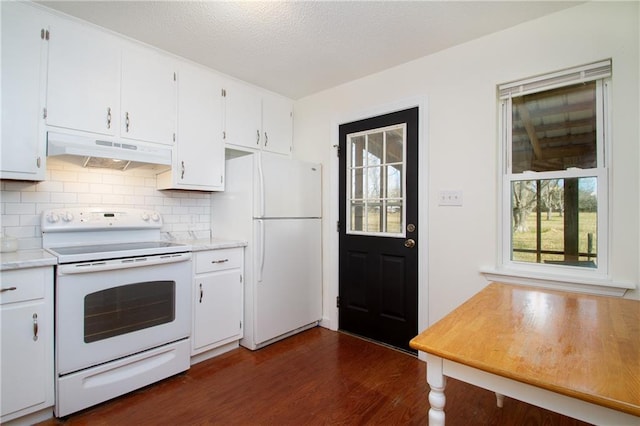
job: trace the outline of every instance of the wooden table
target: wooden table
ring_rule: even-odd
[[[590,423],[608,425],[640,425],[640,301],[609,297],[578,294],[497,283],[492,283],[441,320],[411,340],[410,347],[427,353],[427,380],[430,386],[429,425],[444,425],[446,377],[451,377],[496,392],[499,406],[504,395]]]

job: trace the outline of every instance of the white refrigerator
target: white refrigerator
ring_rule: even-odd
[[[212,194],[212,235],[216,237],[245,240],[248,244],[245,249],[243,337],[240,342],[242,346],[254,350],[313,326],[320,321],[322,314],[321,226],[321,168],[319,164],[298,161],[274,154],[256,153],[228,159],[226,163],[225,191]]]

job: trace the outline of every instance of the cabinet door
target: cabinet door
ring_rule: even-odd
[[[255,149],[260,148],[261,138],[261,97],[258,91],[251,87],[235,81],[229,81],[225,83],[225,126],[224,131],[225,143],[248,148]]]
[[[174,62],[168,57],[154,51],[131,45],[127,45],[123,50],[122,58],[121,127],[121,136],[125,138],[171,145],[174,141],[176,129],[176,71]]]
[[[40,128],[44,106],[40,96],[45,79],[47,45],[45,40],[47,16],[31,7],[17,2],[0,2],[2,12],[1,29],[1,53],[2,71],[1,75],[2,105],[2,131],[0,143],[0,179],[44,180],[46,168],[45,164],[46,152],[45,141]]]
[[[235,337],[240,338],[242,314],[242,289],[241,274],[239,268],[195,277],[194,304],[195,314],[193,336],[193,346],[195,350]]]
[[[120,97],[120,43],[116,38],[101,31],[82,24],[57,18],[51,25],[49,47],[47,102],[47,125],[86,131],[107,135],[117,134],[118,109]]]
[[[177,163],[174,171],[178,187],[188,187],[192,189],[213,190],[224,190],[224,146],[222,138],[222,98],[221,91],[222,87],[220,78],[214,74],[196,67],[181,67],[178,85],[178,133],[176,145]]]
[[[290,100],[272,95],[268,94],[263,97],[262,123],[263,131],[263,150],[271,152],[290,155],[292,149],[293,129],[293,122],[292,118],[293,110],[293,105]]]
[[[47,402],[47,387],[49,383],[48,378],[53,375],[52,364],[48,362],[47,346],[52,343],[42,334],[51,326],[46,324],[47,318],[44,300],[40,299],[31,302],[8,304],[0,307],[0,315],[2,326],[1,349],[1,412],[2,416],[30,407]],[[36,325],[36,321],[38,330],[36,340],[34,340]]]

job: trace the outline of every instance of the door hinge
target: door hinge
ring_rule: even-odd
[[[47,117],[47,108],[45,108],[47,107],[43,108],[43,119],[46,119]]]
[[[177,141],[176,140],[176,133],[173,133],[173,137],[172,135],[173,139],[173,142]]]
[[[336,308],[340,308],[340,296],[337,296],[336,299]]]
[[[223,131],[223,140],[226,140],[226,131]]]
[[[337,145],[333,145],[333,146],[336,150],[336,154],[338,158],[339,158],[341,154],[341,150],[340,146],[336,144]]]
[[[341,224],[340,221],[337,221],[336,224],[336,231],[339,232],[340,232],[341,228]]]
[[[177,75],[175,71],[173,74],[173,81],[177,81]]]
[[[242,321],[240,321],[240,329],[242,329]]]

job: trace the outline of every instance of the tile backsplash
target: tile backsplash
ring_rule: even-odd
[[[210,194],[206,192],[156,189],[156,175],[159,171],[148,168],[139,168],[123,171],[105,169],[85,168],[50,156],[47,160],[47,180],[40,182],[0,180],[0,199],[1,209],[0,224],[3,235],[17,237],[19,249],[42,248],[40,221],[42,211],[53,208],[99,206],[142,208],[157,210],[163,217],[163,232],[165,237],[182,239],[193,237],[204,238],[210,236]]]

